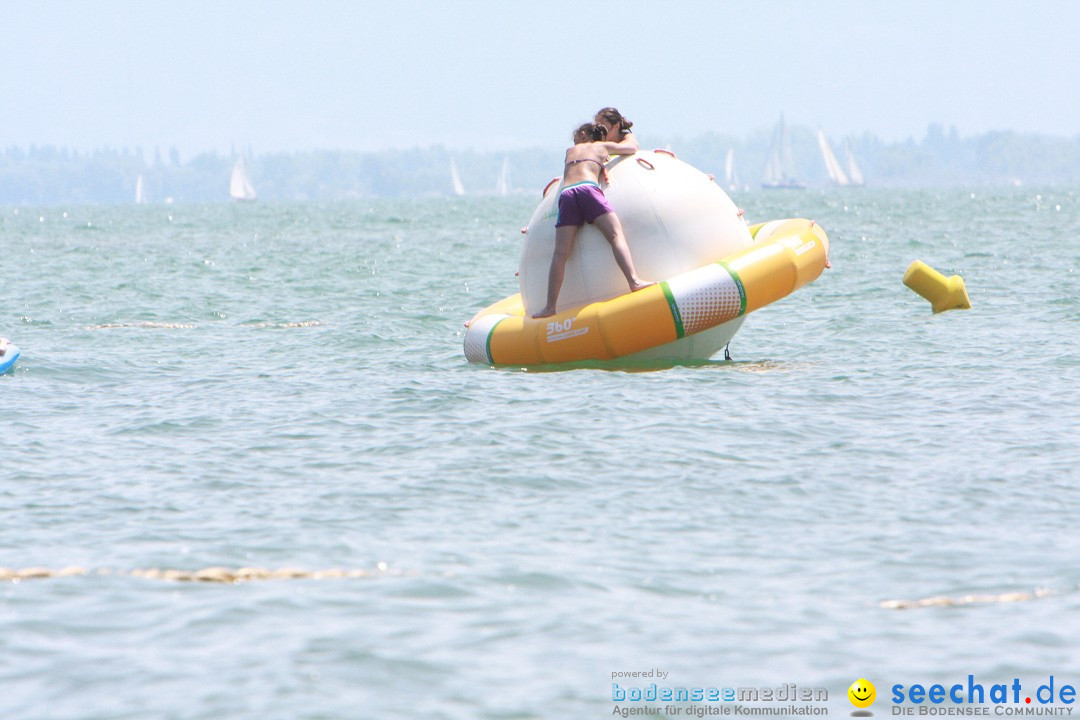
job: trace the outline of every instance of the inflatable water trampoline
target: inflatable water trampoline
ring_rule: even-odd
[[[700,361],[709,359],[729,343],[748,313],[781,299],[817,278],[828,264],[829,241],[823,229],[810,220],[786,219],[749,226],[727,194],[710,177],[665,151],[644,151],[608,162],[609,184],[603,189],[621,221],[639,276],[659,283],[630,294],[605,238],[591,224],[582,227],[569,257],[555,315],[540,319],[530,317],[544,306],[557,217],[558,183],[550,183],[528,225],[518,273],[520,292],[484,308],[469,321],[464,340],[464,353],[471,364],[530,366],[595,360]]]

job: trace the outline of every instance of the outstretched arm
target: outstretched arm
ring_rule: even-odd
[[[627,131],[623,139],[618,144],[618,145],[632,148],[633,152],[637,152],[640,148],[635,136],[632,132]]]
[[[637,152],[639,148],[638,144],[632,133],[628,133],[626,137],[621,141],[617,143],[604,141],[600,143],[609,155],[631,155]]]

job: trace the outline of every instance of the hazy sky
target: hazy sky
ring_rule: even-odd
[[[822,127],[832,137],[868,130],[887,140],[922,137],[931,121],[956,126],[962,135],[1008,129],[1073,137],[1080,134],[1080,1],[871,0],[623,0],[597,3],[554,0],[208,1],[0,0],[0,147],[52,144],[86,150],[101,147],[177,147],[186,158],[197,151],[252,147],[256,153],[317,148],[367,150],[440,144],[451,149],[563,147],[572,127],[603,105],[615,105],[635,121],[639,135],[669,138],[715,130],[740,136],[773,125],[782,112],[792,124]]]

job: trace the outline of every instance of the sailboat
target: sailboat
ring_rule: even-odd
[[[139,174],[136,181],[134,202],[137,204],[145,204],[144,178],[143,175]]]
[[[237,162],[233,169],[230,181],[229,194],[233,200],[242,201],[252,201],[256,199],[256,193],[246,169],[243,156]]]
[[[804,185],[794,178],[794,162],[783,116],[782,115],[774,132],[767,161],[764,170],[761,185],[763,189],[804,189]]]
[[[451,157],[450,166],[450,170],[452,189],[454,194],[458,196],[463,196],[465,192],[455,161]]]
[[[855,160],[850,147],[850,143],[845,140],[845,151],[847,168],[847,172],[852,185],[860,186],[864,185],[864,178],[860,169]]]
[[[829,177],[832,183],[837,186],[845,186],[849,184],[849,178],[841,167],[826,138],[821,128],[817,129],[817,138],[822,157],[824,163]]]
[[[508,177],[509,171],[508,157],[504,157],[504,159],[500,173],[496,185],[496,193],[501,196],[505,196],[509,194],[509,181]]]
[[[734,162],[734,152],[733,148],[729,148],[725,160],[725,183],[728,190],[734,191],[740,189],[740,184]]]

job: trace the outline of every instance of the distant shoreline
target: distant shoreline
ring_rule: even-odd
[[[434,147],[366,152],[331,150],[243,154],[260,200],[337,200],[341,199],[537,193],[560,169],[561,151],[539,148],[483,152]],[[200,153],[183,162],[177,151],[102,148],[88,153],[50,145],[0,150],[0,206],[22,206],[69,204],[132,204],[138,197],[147,203],[228,202],[229,176],[239,154]],[[1069,138],[1001,131],[963,137],[953,128],[931,125],[922,139],[887,143],[870,133],[830,138],[830,142],[849,149],[857,157],[868,187],[966,186],[971,185],[1010,186],[1080,184],[1080,136]],[[769,146],[768,130],[741,139],[714,132],[687,139],[640,137],[643,148],[670,148],[683,160],[723,181],[726,155],[732,153],[741,189],[757,189]],[[796,178],[810,188],[831,186],[813,128],[797,126],[789,128]]]

